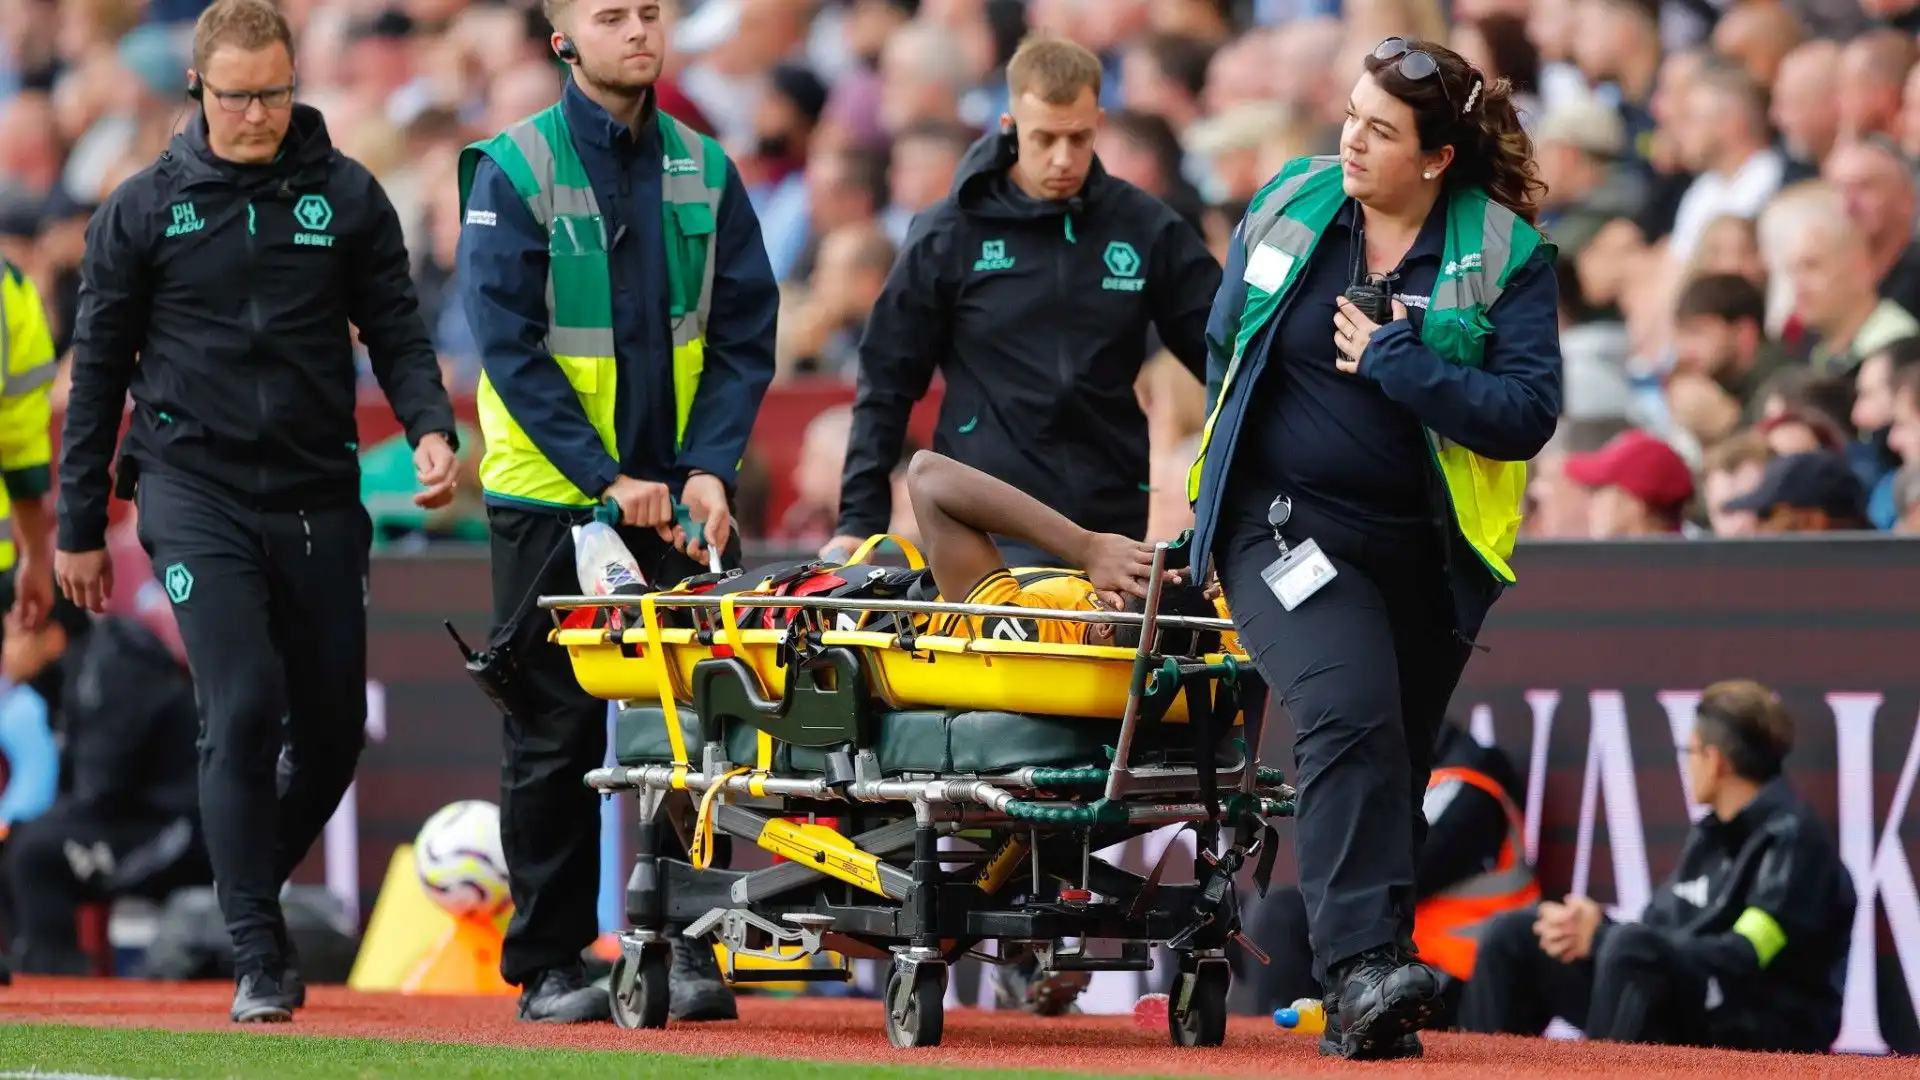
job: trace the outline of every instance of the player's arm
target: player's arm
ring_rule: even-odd
[[[1151,548],[1143,543],[1092,533],[1026,493],[981,471],[931,451],[917,452],[909,467],[907,483],[928,564],[942,597],[969,597],[982,580],[1006,566],[991,536],[997,534],[1012,537],[1045,551],[1053,552],[1088,570],[1097,586],[1118,589],[1120,584],[1102,582],[1115,555],[1102,547],[1103,541],[1134,547],[1142,562],[1138,577],[1142,582],[1151,563]]]

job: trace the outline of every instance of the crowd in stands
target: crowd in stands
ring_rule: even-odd
[[[1360,57],[1396,33],[1442,41],[1516,87],[1548,189],[1542,226],[1559,248],[1565,390],[1561,433],[1534,466],[1527,532],[1540,538],[1854,529],[1920,533],[1920,252],[1915,245],[1920,118],[1919,0],[749,0],[669,0],[675,20],[660,103],[729,147],[752,193],[782,290],[777,385],[857,378],[859,334],[914,214],[944,197],[968,143],[997,126],[1006,101],[1003,65],[1027,33],[1070,36],[1105,58],[1107,122],[1096,147],[1105,169],[1167,200],[1221,255],[1247,202],[1290,156],[1332,152]],[[536,0],[281,0],[299,35],[300,96],[324,111],[335,142],[379,176],[405,220],[421,301],[452,387],[470,392],[480,366],[450,280],[460,225],[455,169],[458,148],[554,101],[563,83]],[[118,181],[150,162],[185,115],[186,37],[200,0],[0,0],[0,253],[41,282],[60,342],[68,341],[86,216]],[[1156,534],[1176,535],[1187,519],[1182,480],[1207,409],[1203,387],[1164,353],[1138,385],[1155,445]],[[791,468],[802,502],[775,520],[742,506],[747,533],[801,543],[824,539],[837,497],[833,445],[764,456],[757,468]],[[845,425],[824,416],[814,435],[830,442]],[[478,502],[455,509],[471,536]]]

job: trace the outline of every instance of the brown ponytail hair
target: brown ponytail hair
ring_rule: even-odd
[[[1532,225],[1537,221],[1540,197],[1546,186],[1538,177],[1531,138],[1522,127],[1513,100],[1513,87],[1509,79],[1489,80],[1456,52],[1431,41],[1406,39],[1407,53],[1424,52],[1434,59],[1438,75],[1409,80],[1401,71],[1401,55],[1383,61],[1370,52],[1364,66],[1381,88],[1414,110],[1421,149],[1430,152],[1451,144],[1455,151],[1443,181],[1450,186],[1470,185],[1484,189],[1490,198]]]

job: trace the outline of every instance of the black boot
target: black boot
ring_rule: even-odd
[[[236,991],[230,1011],[230,1019],[236,1023],[283,1023],[291,1020],[294,1005],[280,978],[269,972],[251,970],[239,974],[236,981]]]
[[[725,983],[710,942],[693,940],[674,932],[670,939],[672,964],[669,975],[670,1001],[669,1016],[673,1019],[688,1022],[735,1020],[738,1016],[734,991]]]
[[[1360,1060],[1382,1060],[1418,1056],[1424,1052],[1416,1033],[1432,1019],[1441,1005],[1442,994],[1439,976],[1430,966],[1407,958],[1397,949],[1383,946],[1345,962],[1331,975],[1327,1027],[1320,1041],[1321,1054]]]
[[[576,964],[548,969],[525,984],[519,999],[517,1014],[520,1021],[563,1024],[611,1021],[611,1005],[608,990],[594,985],[586,979],[583,965]]]

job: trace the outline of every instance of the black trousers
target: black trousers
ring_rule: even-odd
[[[1539,1035],[1556,1015],[1582,1029],[1589,1037],[1614,1041],[1694,1045],[1726,1045],[1712,1030],[1706,1007],[1706,978],[1691,967],[1665,934],[1634,923],[1609,926],[1589,959],[1569,965],[1544,954],[1532,929],[1538,909],[1531,907],[1496,917],[1487,927],[1458,1017],[1463,1031]]]
[[[196,823],[192,818],[137,814],[108,819],[69,802],[57,802],[43,815],[18,827],[1,850],[10,900],[15,966],[25,973],[62,975],[87,974],[88,962],[77,941],[76,913],[82,903],[128,897],[162,900],[175,889],[209,883],[211,873]]]
[[[501,973],[510,984],[529,985],[546,969],[574,964],[598,935],[597,899],[600,870],[598,795],[582,782],[586,772],[605,764],[608,702],[590,696],[576,683],[566,651],[545,641],[552,624],[549,614],[532,607],[537,595],[579,595],[569,520],[551,514],[489,507],[494,617],[491,642],[508,644],[519,656],[529,698],[537,703],[530,715],[505,719],[501,807],[502,838],[515,910],[503,947]],[[707,569],[661,541],[651,530],[621,529],[621,536],[649,582],[661,588]],[[736,541],[723,552],[723,566],[739,566]],[[661,830],[670,845],[672,830]]]
[[[1358,532],[1297,499],[1284,535],[1291,546],[1313,538],[1334,564],[1337,576],[1291,612],[1285,610],[1260,574],[1280,553],[1265,519],[1270,491],[1239,505],[1230,501],[1215,552],[1218,571],[1241,641],[1295,725],[1296,853],[1313,954],[1313,978],[1326,983],[1329,969],[1372,948],[1412,941],[1415,902],[1414,871],[1427,828],[1421,805],[1432,765],[1434,738],[1471,650],[1457,635],[1437,536],[1422,528],[1397,537]]]
[[[280,962],[284,929],[278,891],[318,837],[350,784],[364,743],[366,712],[366,607],[371,521],[359,502],[306,512],[260,512],[185,477],[147,473],[141,476],[138,497],[140,539],[170,596],[193,676],[198,707],[201,813],[220,906],[235,948],[236,971],[272,968]]]

